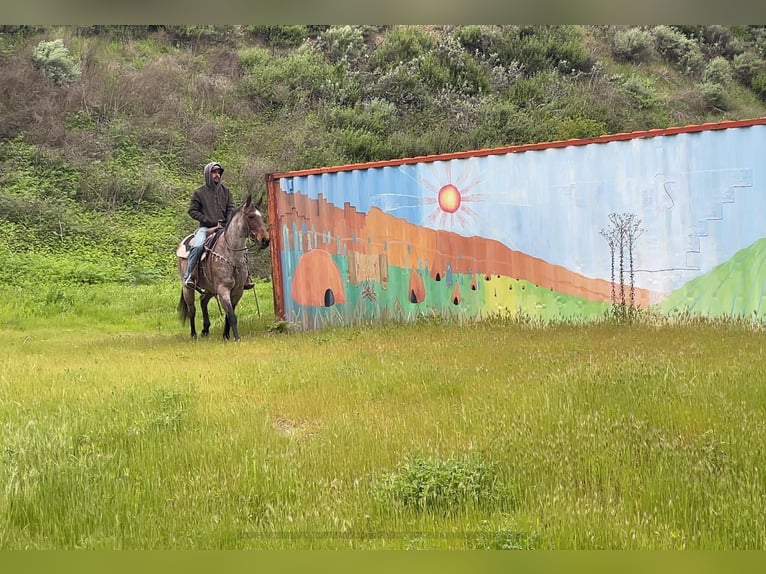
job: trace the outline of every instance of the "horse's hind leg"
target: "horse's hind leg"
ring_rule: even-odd
[[[212,296],[206,294],[201,297],[200,305],[202,310],[203,320],[203,328],[201,333],[203,337],[208,336],[210,328],[211,323],[209,317],[208,304]]]

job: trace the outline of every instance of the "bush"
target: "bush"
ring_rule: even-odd
[[[327,63],[322,54],[311,46],[305,44],[283,57],[273,57],[256,67],[240,82],[239,89],[245,96],[258,101],[264,106],[278,108],[285,106],[293,106],[319,99],[329,88],[336,71],[334,67]]]
[[[251,34],[265,42],[269,46],[277,48],[293,48],[299,46],[309,37],[310,32],[306,25],[257,25],[247,29]]]
[[[383,155],[385,148],[379,136],[363,129],[357,128],[342,128],[331,133],[331,137],[336,141],[338,146],[342,152],[347,163],[353,163],[379,160]]]
[[[606,128],[603,123],[592,119],[580,117],[574,118],[566,118],[560,121],[556,122],[555,131],[555,140],[562,140],[588,138],[594,138],[602,135],[606,133]]]
[[[764,69],[764,60],[753,52],[748,51],[734,56],[732,63],[733,75],[736,80],[745,86],[750,87],[755,76]]]
[[[649,109],[655,107],[659,102],[653,83],[649,78],[636,75],[631,75],[623,81],[619,89],[623,93],[627,95],[636,105],[640,109]]]
[[[494,467],[476,458],[463,457],[451,460],[428,459],[414,457],[406,460],[397,473],[392,473],[384,476],[382,484],[376,492],[377,498],[385,504],[392,502],[399,503],[408,508],[423,512],[455,512],[471,506],[496,510],[506,507],[511,501],[506,490],[497,478]]]
[[[397,119],[396,107],[389,102],[377,99],[357,104],[353,107],[337,106],[328,109],[323,119],[329,129],[346,128],[355,128],[378,134],[385,134],[390,132]]]
[[[766,72],[760,72],[753,78],[751,86],[752,88],[762,101],[766,101]]]
[[[625,30],[618,31],[615,35],[612,44],[612,51],[616,59],[628,62],[636,62],[636,63],[648,61],[651,57],[653,52],[653,38],[651,32],[645,29],[632,27]]]
[[[448,84],[456,91],[467,94],[475,94],[486,92],[489,88],[489,80],[485,71],[470,54],[465,51],[457,38],[452,35],[448,35],[436,44],[434,53],[439,62],[446,68],[449,77]]]
[[[725,86],[731,82],[733,77],[732,72],[732,67],[729,61],[722,56],[715,56],[707,65],[703,73],[703,82],[710,82],[720,84]]]
[[[656,26],[653,30],[656,51],[668,62],[675,65],[684,73],[692,74],[699,73],[704,66],[704,58],[702,53],[698,44],[673,27],[664,25],[660,26]]]
[[[421,29],[401,26],[391,29],[386,35],[384,40],[371,55],[370,62],[374,68],[390,71],[419,57],[432,49],[435,41]]]
[[[704,99],[707,104],[714,108],[725,111],[729,109],[730,103],[730,99],[728,91],[722,84],[710,81],[701,83],[700,90]]]
[[[362,28],[358,26],[345,25],[343,26],[332,26],[320,35],[320,44],[327,58],[332,62],[338,62],[345,61],[352,62],[359,58],[363,52],[364,48],[364,36]]]
[[[428,99],[429,89],[419,77],[418,73],[420,62],[410,60],[396,66],[378,77],[378,79],[370,89],[370,95],[378,99],[389,102],[404,112],[420,109]]]
[[[79,79],[81,72],[81,67],[70,55],[68,50],[61,39],[49,41],[40,41],[34,50],[32,58],[35,67],[42,71],[58,85],[69,84]]]

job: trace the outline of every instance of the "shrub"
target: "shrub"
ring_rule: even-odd
[[[760,71],[764,69],[764,60],[753,52],[749,51],[736,55],[732,60],[733,77],[744,86],[750,86],[754,78]]]
[[[267,65],[271,57],[268,50],[258,46],[244,48],[237,53],[241,65],[248,71],[253,70],[259,66]]]
[[[381,100],[387,101],[393,104],[402,111],[408,111],[420,109],[428,99],[429,88],[421,80],[418,76],[419,62],[410,60],[399,64],[380,76],[370,90],[370,95]]]
[[[722,84],[710,81],[706,81],[701,84],[700,89],[702,95],[706,103],[715,108],[725,111],[729,109],[730,103],[730,99],[728,91]]]
[[[331,137],[335,139],[345,158],[348,163],[371,161],[377,160],[381,158],[385,148],[379,136],[363,129],[357,128],[343,128],[332,133]]]
[[[440,512],[449,513],[461,510],[471,506],[497,510],[507,506],[511,501],[506,489],[499,480],[492,465],[474,457],[464,457],[450,460],[426,459],[417,456],[407,459],[400,467],[398,472],[384,475],[382,483],[376,492],[377,498],[385,503],[394,502],[421,512]]]
[[[710,82],[725,85],[729,84],[732,80],[732,67],[729,61],[722,56],[715,56],[707,65],[703,73],[703,82]]]
[[[306,25],[257,25],[247,29],[250,33],[264,41],[267,45],[277,48],[287,48],[300,46],[303,41],[309,37],[310,33]]]
[[[52,41],[40,41],[34,50],[32,58],[35,67],[39,69],[54,81],[57,85],[69,84],[79,79],[81,72],[80,64],[74,61],[64,43],[60,38]]]
[[[358,26],[345,25],[343,26],[332,26],[320,34],[320,44],[324,53],[331,62],[335,62],[346,61],[353,62],[363,53],[364,47],[364,36],[362,28]]]
[[[589,118],[577,117],[575,118],[566,118],[560,121],[556,122],[555,131],[555,139],[560,140],[587,138],[594,138],[606,133],[606,128],[603,123]]]
[[[335,106],[327,110],[323,118],[324,122],[329,129],[346,128],[355,128],[365,130],[372,133],[383,134],[389,133],[397,118],[396,107],[389,102],[377,99],[357,104],[353,107],[341,106]]]
[[[411,61],[431,50],[435,41],[421,29],[408,27],[397,27],[390,30],[386,35],[384,40],[371,55],[370,62],[374,68],[379,68],[390,71],[403,64]]]
[[[259,100],[263,105],[276,108],[288,105],[296,105],[321,98],[335,75],[335,68],[326,62],[322,54],[310,45],[304,44],[296,50],[283,57],[274,57],[249,71],[251,72],[240,82],[239,91],[251,99]]]
[[[647,61],[651,58],[653,51],[653,38],[651,32],[642,28],[631,27],[625,30],[618,31],[615,35],[612,44],[612,51],[616,59],[628,62],[643,62]]]
[[[677,66],[682,72],[692,74],[700,72],[704,65],[704,58],[698,44],[673,27],[662,25],[654,28],[653,33],[656,50],[666,61]]]
[[[628,96],[636,105],[640,109],[649,109],[654,107],[658,104],[659,100],[652,82],[650,78],[636,75],[631,75],[624,80],[619,88],[620,91]]]
[[[761,100],[766,101],[766,72],[762,71],[755,76],[752,81],[751,86],[755,93],[759,96]]]
[[[453,35],[447,35],[435,46],[434,53],[436,57],[446,69],[449,77],[448,84],[457,91],[468,94],[474,94],[486,92],[489,87],[489,81],[485,71],[469,53],[465,51],[457,38]]]

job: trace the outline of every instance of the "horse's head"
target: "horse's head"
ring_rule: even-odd
[[[259,204],[252,202],[252,195],[249,194],[243,206],[243,212],[246,218],[250,237],[253,241],[260,245],[261,249],[269,246],[270,236],[262,215]]]

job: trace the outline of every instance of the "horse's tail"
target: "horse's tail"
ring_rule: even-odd
[[[183,291],[182,291],[179,302],[177,306],[177,310],[178,316],[181,322],[181,323],[185,323],[189,316],[187,306],[183,295]]]

